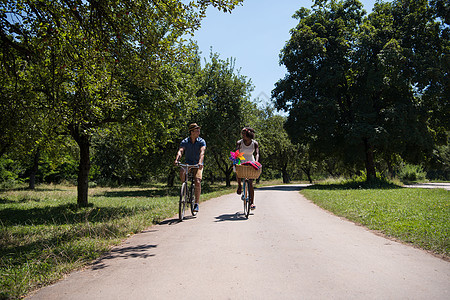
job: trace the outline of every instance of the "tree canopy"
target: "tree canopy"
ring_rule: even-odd
[[[368,179],[376,177],[374,154],[399,155],[410,161],[429,158],[434,144],[446,140],[448,112],[448,89],[449,27],[428,1],[400,0],[386,3],[378,2],[367,18],[360,2],[356,0],[334,1],[316,1],[312,10],[302,8],[293,16],[300,21],[291,32],[291,37],[281,52],[280,61],[288,70],[286,77],[278,81],[272,93],[277,108],[289,111],[286,129],[295,142],[307,144],[325,156],[337,156],[344,162],[364,165]]]
[[[26,115],[33,108],[37,108],[52,119],[52,129],[63,134],[69,134],[78,144],[80,151],[80,159],[78,179],[78,205],[87,205],[88,178],[90,167],[90,148],[92,132],[111,123],[151,124],[161,132],[168,128],[166,122],[187,98],[167,95],[186,94],[169,78],[174,78],[181,68],[190,64],[195,56],[195,48],[184,39],[185,35],[192,33],[199,27],[209,5],[224,11],[231,11],[241,0],[215,1],[192,1],[187,4],[180,0],[79,1],[27,0],[23,1],[9,0],[0,4],[0,21],[3,28],[0,32],[3,84],[1,106],[5,107],[3,120],[16,120],[18,112]],[[5,139],[1,151],[12,143],[7,139],[15,133],[13,124],[8,124],[0,133]],[[29,127],[19,126],[23,130]]]
[[[239,138],[239,134],[246,120],[244,106],[249,100],[250,93],[253,88],[250,80],[248,79],[237,70],[233,59],[222,60],[217,53],[210,53],[210,61],[206,62],[202,73],[197,94],[199,97],[199,105],[195,120],[203,126],[202,133],[207,138],[208,160],[213,161],[221,171],[226,179],[227,185],[230,185],[230,176],[233,170],[231,161],[228,159],[230,151],[235,151],[236,142]]]

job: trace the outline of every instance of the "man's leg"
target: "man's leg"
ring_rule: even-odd
[[[201,185],[203,169],[196,169],[195,172],[194,176],[195,180],[194,179],[195,191],[195,203],[197,203],[198,204],[200,199],[201,193]]]
[[[195,178],[195,203],[197,203],[198,205],[200,197],[201,193],[201,179],[197,178]]]
[[[185,181],[185,173],[183,168],[180,168],[180,179],[182,183]]]

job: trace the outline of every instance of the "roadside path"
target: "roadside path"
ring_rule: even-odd
[[[419,184],[405,185],[405,187],[414,188],[439,188],[443,189],[450,190],[450,183],[417,183]]]
[[[140,234],[133,236],[91,267],[71,274],[54,285],[41,289],[28,299],[41,299],[208,299],[428,299],[450,299],[450,263],[420,250],[379,236],[362,227],[333,215],[316,206],[298,193],[302,185],[265,187],[257,189],[255,195],[257,208],[247,221],[242,215],[242,203],[234,193],[202,203],[198,216],[180,223],[173,219],[166,220]]]

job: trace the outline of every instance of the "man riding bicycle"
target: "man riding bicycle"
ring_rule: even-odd
[[[199,201],[201,193],[201,183],[203,170],[203,166],[204,156],[206,148],[206,141],[200,137],[200,127],[195,123],[189,124],[189,136],[182,140],[174,163],[178,164],[180,159],[184,151],[185,155],[185,162],[190,165],[194,165],[199,164],[199,168],[191,169],[194,174],[195,182],[195,200],[194,211],[198,213],[199,207]],[[183,170],[183,169],[180,169],[180,178],[183,183],[186,175]]]

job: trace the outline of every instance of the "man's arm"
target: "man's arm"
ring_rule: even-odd
[[[200,169],[204,168],[203,167],[204,156],[206,148],[206,146],[202,146],[200,149],[199,166],[200,164],[199,169]]]
[[[176,158],[174,162],[175,166],[178,162],[179,163],[181,157],[184,151],[184,148],[180,147],[177,153]]]

